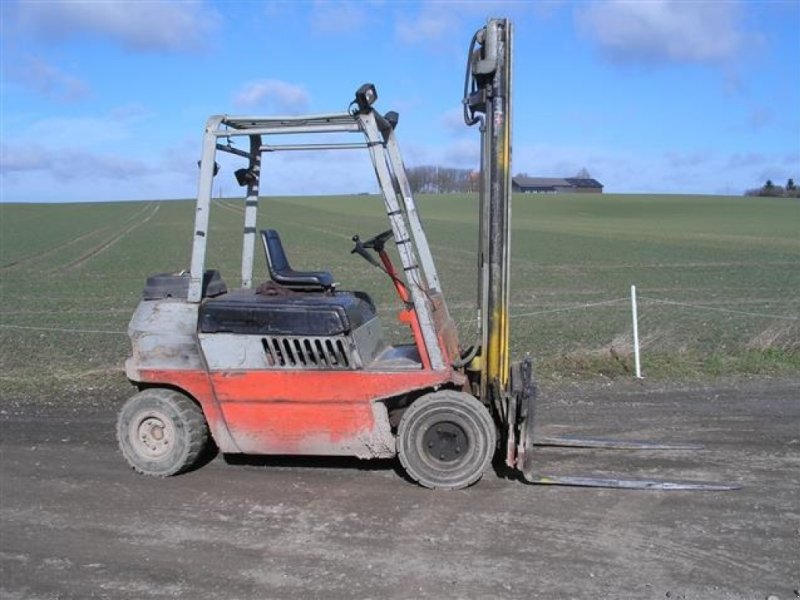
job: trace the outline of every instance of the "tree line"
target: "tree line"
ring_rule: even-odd
[[[407,175],[411,189],[413,193],[458,193],[477,192],[479,184],[479,174],[475,171],[468,169],[449,168],[437,166],[426,165],[407,169]]]
[[[785,186],[775,185],[769,178],[762,187],[749,189],[745,192],[745,196],[778,197],[800,197],[800,190],[792,178],[788,178]]]
[[[477,192],[480,184],[480,172],[469,169],[448,168],[432,165],[411,167],[406,171],[412,193],[464,193]],[[574,177],[580,179],[589,179],[593,177],[584,166]],[[517,173],[515,177],[527,177],[527,173]]]

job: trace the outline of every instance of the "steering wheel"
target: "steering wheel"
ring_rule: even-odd
[[[374,236],[363,242],[358,235],[354,235],[351,240],[356,244],[350,253],[354,254],[358,254],[372,264],[379,268],[383,268],[379,262],[366,249],[372,249],[378,253],[383,251],[385,243],[392,236],[393,231],[390,229]]]
[[[370,238],[362,243],[363,247],[373,249],[377,252],[382,251],[386,242],[389,238],[393,236],[393,230],[389,229]]]

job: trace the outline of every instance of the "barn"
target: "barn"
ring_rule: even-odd
[[[603,193],[603,184],[592,178],[557,178],[531,177],[520,175],[512,178],[512,191],[522,193]]]

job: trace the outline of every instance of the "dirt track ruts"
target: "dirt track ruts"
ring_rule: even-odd
[[[0,266],[0,270],[7,270],[12,268],[50,255],[57,251],[68,247],[100,233],[108,227],[100,227],[92,230],[80,236],[66,242],[58,244],[43,251],[32,254],[18,259],[4,265]]]
[[[99,244],[89,250],[76,259],[64,265],[57,268],[56,270],[67,271],[72,270],[85,264],[87,261],[105,251],[118,242],[131,232],[152,219],[161,207],[157,203],[153,210],[143,218],[117,232],[111,237]],[[146,208],[150,207],[149,203]]]

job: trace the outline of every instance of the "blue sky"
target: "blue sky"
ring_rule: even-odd
[[[398,135],[407,165],[437,164],[465,168],[477,168],[478,133],[461,122],[460,105],[467,43],[488,16],[509,16],[515,24],[513,171],[542,176],[571,176],[584,166],[612,192],[739,193],[770,178],[777,183],[800,178],[800,1],[493,2],[13,2],[0,2],[2,47],[0,191],[5,202],[186,198],[195,195],[201,136],[205,119],[212,114],[292,114],[345,111],[355,89],[366,80],[377,85],[380,109],[400,112]],[[301,153],[267,157],[264,194],[313,194],[371,192],[377,189],[366,155]],[[239,194],[231,171],[239,166],[226,161],[217,180],[217,194]]]

